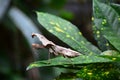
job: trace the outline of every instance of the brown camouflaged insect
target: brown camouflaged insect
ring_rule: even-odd
[[[36,37],[40,38],[39,39],[42,43],[42,45],[38,44],[32,44],[33,48],[37,49],[41,48],[45,48],[49,49],[49,52],[54,54],[55,55],[61,55],[65,57],[75,57],[81,55],[82,55],[82,54],[76,51],[72,50],[68,48],[63,47],[55,44],[51,41],[50,41],[42,35],[37,33],[32,33],[32,37],[36,36]]]

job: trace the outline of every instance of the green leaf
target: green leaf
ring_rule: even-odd
[[[85,80],[91,80],[89,79],[94,80],[119,80],[120,71],[120,67],[115,65],[116,64],[110,63],[101,63],[97,64],[92,64],[88,66],[84,67],[80,70],[77,72],[77,77],[79,77]]]
[[[102,27],[101,29],[95,26],[98,25],[99,27],[99,21],[95,19],[93,20],[95,20],[94,23],[93,30],[94,36],[97,41],[98,45],[102,52],[103,51],[111,49],[111,47],[108,41],[109,40],[106,40],[101,31],[102,30],[104,29]],[[100,23],[100,25],[101,25],[101,24]]]
[[[95,27],[97,27],[100,31],[101,29],[102,34],[115,48],[120,51],[120,43],[119,45],[120,37],[119,39],[120,33],[120,27],[119,29],[120,23],[119,17],[120,19],[120,17],[116,11],[109,5],[102,3],[101,3],[96,0],[94,0],[94,19],[95,17],[94,21]]]
[[[113,7],[115,11],[116,9],[116,11],[120,16],[120,5],[118,4],[112,3],[111,5],[112,9]]]
[[[41,61],[37,61],[30,64],[27,69],[28,70],[32,68],[38,67],[53,66],[59,66],[57,67],[62,66],[71,65],[78,64],[84,66],[82,65],[93,63],[99,63],[108,62],[106,63],[111,62],[113,62],[120,61],[120,55],[111,56],[103,55],[84,55],[80,56],[73,58],[70,59],[70,58],[59,57],[51,59],[50,60],[50,64],[48,60]],[[114,53],[116,54],[116,52],[111,51],[113,52],[109,51],[109,53],[115,54]],[[104,54],[108,54],[108,50],[107,52],[104,52]]]
[[[101,51],[97,48],[94,46],[83,37],[81,32],[80,32],[76,26],[65,20],[56,16],[52,15],[47,13],[37,12],[38,20],[40,24],[44,27],[50,32],[56,36],[61,40],[70,46],[74,49],[78,51],[79,52],[84,53],[82,54],[86,54],[95,53],[93,54],[97,53],[100,53]]]
[[[103,14],[100,13],[102,13],[99,9],[97,3],[96,5],[95,1],[93,1],[93,15],[92,19],[93,23],[93,31],[95,38],[97,41],[99,48],[103,51],[110,49],[112,48],[110,47],[108,41],[106,40],[101,32],[103,29],[103,27],[101,27],[102,25],[103,24],[106,23],[106,20]],[[104,19],[104,22],[102,23],[102,19]]]
[[[106,55],[111,56],[115,56],[119,55],[119,52],[118,52],[114,50],[109,50],[102,52],[101,55]]]

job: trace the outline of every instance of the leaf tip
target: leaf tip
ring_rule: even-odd
[[[33,63],[29,65],[26,69],[26,70],[30,70],[30,69],[38,67],[38,65]]]
[[[26,71],[27,71],[31,69],[29,65],[26,69]]]

